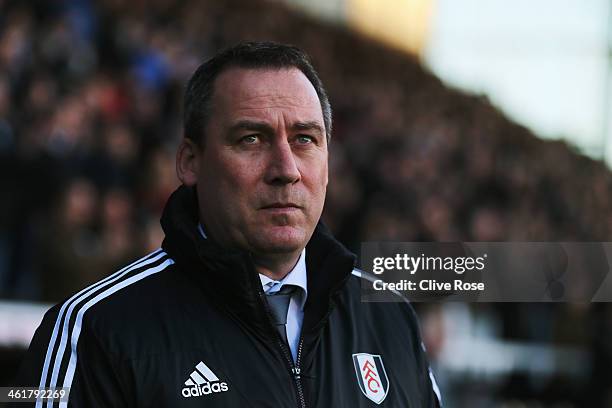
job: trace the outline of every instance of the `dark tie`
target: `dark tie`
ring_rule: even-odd
[[[297,288],[295,285],[283,285],[279,291],[271,294],[267,294],[267,300],[272,314],[275,327],[277,331],[286,344],[288,343],[286,332],[287,313],[291,297]]]

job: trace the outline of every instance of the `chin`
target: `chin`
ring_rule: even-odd
[[[288,253],[300,251],[306,246],[307,240],[307,236],[303,230],[291,227],[275,227],[270,229],[270,231],[262,231],[256,240],[261,252],[274,253]]]

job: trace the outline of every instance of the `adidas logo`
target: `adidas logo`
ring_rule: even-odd
[[[193,397],[197,397],[214,393],[224,392],[229,390],[228,386],[226,382],[220,382],[219,378],[213,373],[208,366],[201,361],[196,366],[194,371],[190,374],[190,378],[185,381],[185,386],[182,390],[182,396],[188,398]]]

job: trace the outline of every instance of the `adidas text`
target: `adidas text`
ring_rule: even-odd
[[[218,382],[216,383],[205,383],[199,386],[195,385],[191,387],[184,387],[182,390],[182,395],[187,398],[192,397],[196,397],[216,393],[228,391],[228,387],[226,382]]]

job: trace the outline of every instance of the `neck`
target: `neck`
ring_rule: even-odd
[[[253,259],[255,266],[257,272],[274,280],[281,280],[294,268],[298,261],[302,251],[296,253],[271,256],[254,256]]]

